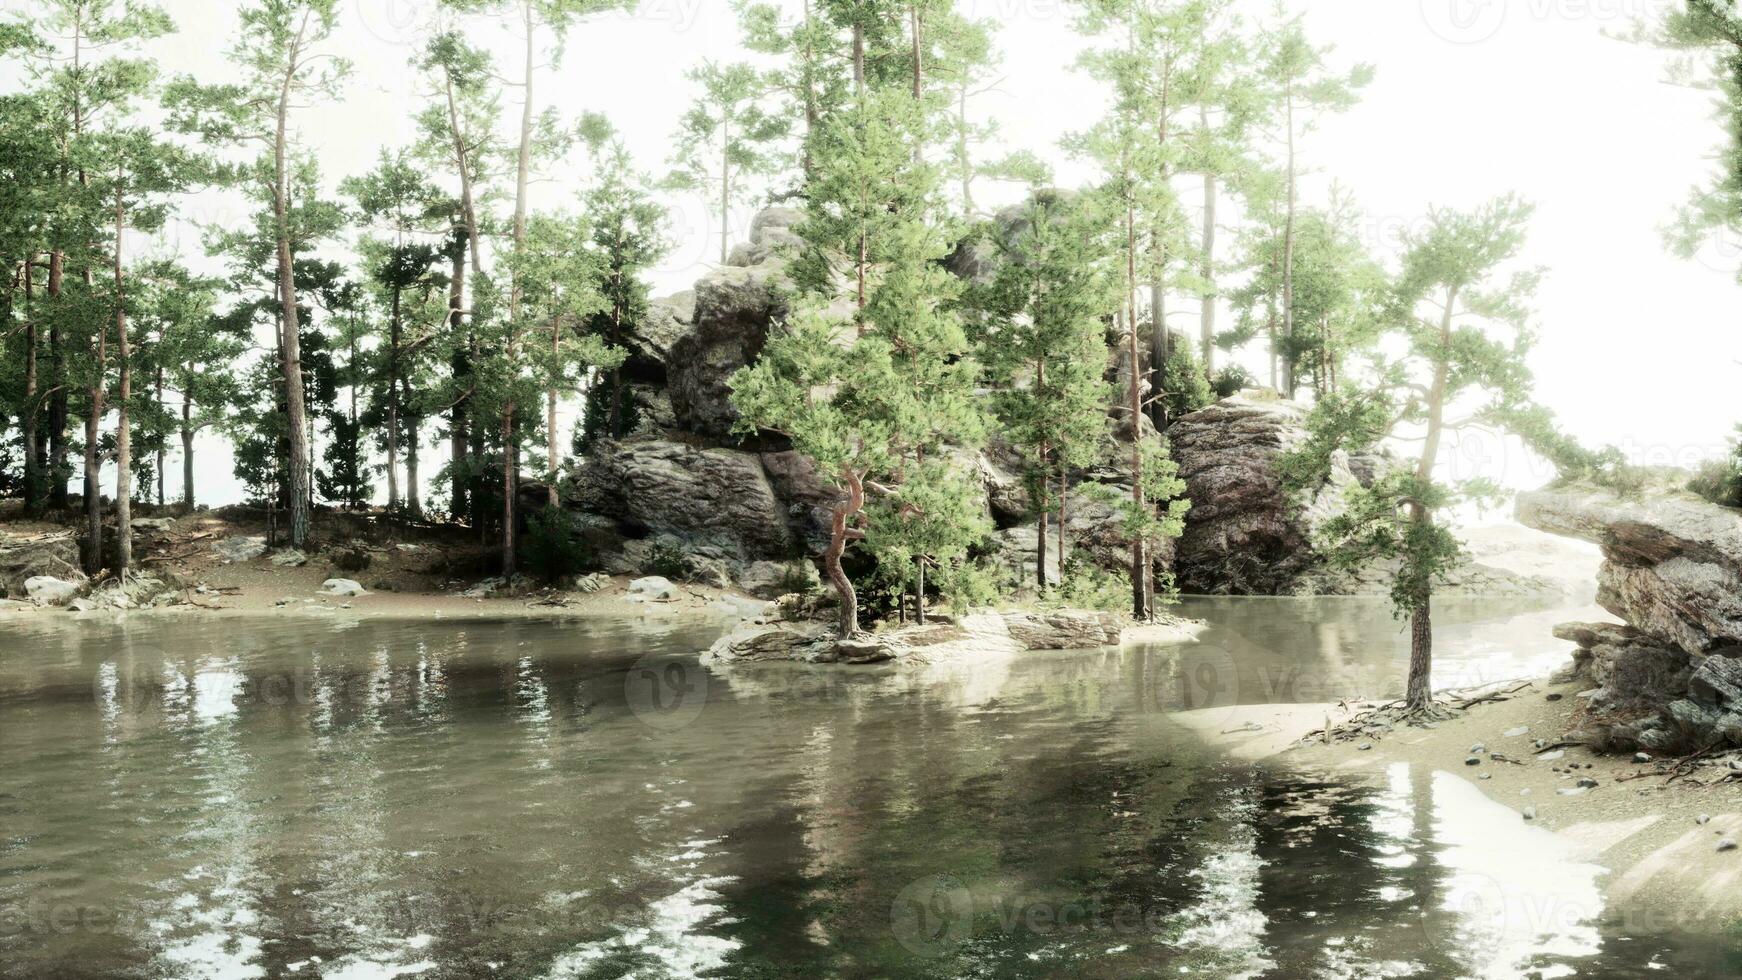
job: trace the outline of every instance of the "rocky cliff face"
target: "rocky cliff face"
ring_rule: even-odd
[[[1742,747],[1742,512],[1710,503],[1675,489],[1685,481],[1685,475],[1626,498],[1601,488],[1580,485],[1521,494],[1516,508],[1519,522],[1538,529],[1597,543],[1604,557],[1598,579],[1598,603],[1626,624],[1567,624],[1555,634],[1577,644],[1574,669],[1597,685],[1588,698],[1616,745],[1662,751],[1703,748],[1715,742]]]

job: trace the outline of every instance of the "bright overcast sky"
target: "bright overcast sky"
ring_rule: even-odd
[[[1382,256],[1430,204],[1468,206],[1512,190],[1538,205],[1526,258],[1550,271],[1539,297],[1538,395],[1583,440],[1618,444],[1641,462],[1686,462],[1720,453],[1739,415],[1734,393],[1742,379],[1742,289],[1734,283],[1742,247],[1711,248],[1698,262],[1666,254],[1659,230],[1706,171],[1720,129],[1709,117],[1710,94],[1662,84],[1664,54],[1604,36],[1662,8],[1669,0],[1292,0],[1314,39],[1336,45],[1333,62],[1372,62],[1378,74],[1360,106],[1326,122],[1304,142],[1309,203],[1321,203],[1332,178],[1351,190],[1368,216],[1365,235]],[[583,109],[606,112],[645,168],[663,170],[671,132],[692,95],[684,71],[701,60],[740,58],[737,29],[728,0],[644,0],[637,14],[604,15],[573,33],[559,72],[543,75],[537,100],[571,117]],[[411,111],[421,103],[418,78],[405,66],[430,18],[435,0],[342,0],[338,49],[357,65],[341,104],[301,113],[295,127],[317,151],[328,185],[371,166],[379,147],[409,141]],[[1060,158],[1055,143],[1098,113],[1101,91],[1071,67],[1081,43],[1070,30],[1069,4],[1054,0],[959,0],[964,11],[1001,22],[1005,81],[981,106],[1004,123],[1008,143],[1054,158],[1067,185],[1085,174]],[[181,33],[157,51],[167,70],[218,77],[236,14],[213,0],[167,0]],[[718,246],[714,218],[700,199],[671,198],[678,247],[656,274],[659,291],[683,289],[704,271]],[[1471,441],[1459,451],[1511,486],[1538,484],[1548,475],[1500,445]],[[203,499],[219,504],[239,497],[224,448],[211,444],[200,467]],[[504,72],[518,72],[517,38],[495,21],[477,21],[475,38],[498,50]],[[554,180],[534,186],[534,208],[572,202],[574,183]],[[207,217],[222,218],[224,204],[202,203]],[[508,91],[505,108],[517,112],[518,90]],[[19,12],[25,0],[0,0]]]

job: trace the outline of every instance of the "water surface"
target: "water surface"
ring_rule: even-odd
[[[1366,693],[1400,683],[1403,638],[1381,602],[1188,602],[1212,626],[1198,645],[1029,655],[1001,666],[916,673],[775,666],[710,673],[694,659],[719,628],[704,622],[343,623],[272,619],[13,625],[0,635],[0,976],[185,978],[1026,977],[1636,977],[1659,968],[1684,977],[1736,976],[1742,952],[1719,938],[1631,933],[1600,900],[1601,874],[1455,777],[1402,766],[1366,780],[1230,762],[1208,751],[1173,718],[1177,710]],[[1521,609],[1475,604],[1440,614],[1445,670],[1508,676],[1556,653]]]

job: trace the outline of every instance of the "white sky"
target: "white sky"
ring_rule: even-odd
[[[1360,106],[1323,124],[1302,146],[1311,167],[1306,204],[1322,203],[1332,178],[1351,190],[1368,215],[1365,236],[1381,255],[1431,205],[1468,206],[1512,190],[1538,205],[1526,259],[1550,270],[1539,296],[1538,396],[1584,441],[1618,444],[1639,462],[1682,463],[1720,454],[1740,413],[1734,394],[1742,377],[1742,289],[1734,281],[1742,244],[1709,248],[1698,262],[1666,254],[1658,231],[1707,170],[1720,127],[1709,119],[1710,94],[1661,84],[1665,55],[1604,36],[1662,8],[1670,0],[1291,0],[1317,41],[1336,44],[1336,63],[1372,62],[1378,74]],[[727,0],[644,0],[637,14],[603,15],[573,32],[560,70],[542,75],[537,100],[572,117],[584,109],[606,112],[645,168],[663,171],[673,130],[692,93],[683,72],[704,58],[739,58],[737,27]],[[328,186],[371,166],[379,148],[410,141],[410,115],[421,102],[416,74],[406,66],[434,9],[434,0],[342,0],[338,49],[357,65],[342,102],[300,114],[295,129],[318,154]],[[962,10],[1002,22],[1005,81],[981,106],[1003,122],[1008,142],[1059,162],[1063,184],[1083,175],[1055,150],[1060,135],[1084,126],[1100,111],[1101,91],[1071,67],[1080,44],[1063,0],[959,0]],[[157,46],[165,70],[220,78],[236,12],[210,0],[166,0],[181,33]],[[697,197],[672,196],[674,253],[656,272],[659,293],[686,288],[717,251],[717,220]],[[1502,442],[1466,439],[1452,461],[1460,476],[1479,471],[1515,486],[1540,484],[1548,472]],[[203,500],[217,505],[240,497],[225,447],[210,437],[201,441],[198,482]],[[518,40],[505,25],[477,20],[473,37],[496,49],[505,73],[519,71]],[[556,179],[534,186],[534,208],[568,205],[576,185]],[[223,219],[231,206],[213,195],[195,205],[204,218]],[[181,468],[172,457],[168,491],[175,496]],[[0,0],[7,10],[28,12],[27,0]],[[518,92],[509,91],[504,109],[517,113]],[[733,218],[746,230],[751,208]]]

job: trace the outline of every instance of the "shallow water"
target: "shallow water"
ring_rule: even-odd
[[[1742,949],[1719,938],[1635,932],[1600,900],[1601,874],[1455,777],[1403,766],[1366,781],[1227,761],[1208,751],[1172,718],[1181,709],[1388,692],[1400,682],[1403,638],[1381,602],[1201,600],[1183,609],[1213,624],[1198,645],[1028,655],[1006,665],[916,674],[777,666],[710,673],[694,660],[718,625],[635,622],[344,624],[279,619],[15,626],[0,634],[0,976],[9,977],[913,977],[1367,977],[1737,975]],[[1439,610],[1444,675],[1518,676],[1563,653],[1525,609],[1473,603]]]

